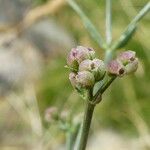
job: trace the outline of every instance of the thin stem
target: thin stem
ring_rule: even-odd
[[[112,76],[114,77],[109,78],[109,80],[104,83],[99,89],[97,93],[96,93],[94,97],[93,98],[92,91],[94,90],[90,90],[89,95],[89,100],[86,104],[85,110],[83,123],[82,123],[80,131],[80,139],[78,144],[76,150],[85,150],[88,138],[89,132],[90,127],[91,123],[94,110],[94,109],[96,105],[91,104],[89,101],[95,102],[94,101],[96,100],[100,97],[98,96],[102,97],[101,96],[104,92],[110,85],[114,80],[115,80],[116,76]]]
[[[93,113],[95,106],[96,105],[92,105],[92,104],[88,102],[91,101],[92,101],[93,95],[93,89],[90,89],[88,92],[88,100],[86,101],[86,105],[85,109],[84,118],[80,128],[79,133],[77,137],[77,142],[75,146],[75,150],[85,150],[88,138],[89,131],[90,127],[93,114]]]
[[[102,95],[105,91],[111,84],[116,78],[116,76],[111,76],[113,77],[109,78],[109,80],[105,82],[104,83],[99,89],[95,95],[94,94],[93,101],[94,101],[100,96],[98,95]]]
[[[85,110],[84,118],[81,128],[81,135],[80,142],[78,146],[78,149],[76,150],[85,150],[88,138],[89,131],[90,127],[93,114],[95,106],[95,105],[90,104],[87,100],[87,102]]]
[[[106,0],[106,40],[108,47],[111,43],[112,39],[112,15],[111,17],[112,11],[111,12],[112,7],[112,1],[110,0]]]
[[[71,131],[68,131],[66,134],[66,150],[72,150],[73,148],[73,141],[74,143],[73,139],[73,135]]]
[[[113,55],[112,50],[111,49],[107,49],[105,53],[105,57],[104,61],[106,65],[110,62],[111,59],[112,61]]]
[[[133,30],[135,26],[136,28],[136,24],[149,12],[150,8],[150,2],[148,2],[144,7],[137,15],[136,17],[135,15],[135,17],[126,28],[122,34],[121,35],[119,39],[113,44],[111,48],[112,50],[113,51],[119,47],[120,43],[121,43],[127,39],[125,38],[129,38],[127,37],[130,33],[128,32],[132,32],[132,28]]]

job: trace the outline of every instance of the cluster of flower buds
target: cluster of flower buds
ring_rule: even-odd
[[[116,75],[121,77],[125,75],[130,74],[136,71],[138,67],[138,58],[136,57],[136,53],[133,51],[129,50],[124,52],[123,52],[118,55],[116,59],[111,61],[108,65],[107,69],[109,74],[112,75]]]
[[[88,88],[86,89],[93,87],[95,83],[103,79],[106,73],[106,71],[109,76],[114,75],[122,77],[123,75],[132,73],[136,71],[138,66],[138,59],[136,58],[136,54],[134,51],[130,51],[130,50],[120,53],[115,60],[112,60],[106,67],[102,60],[96,58],[95,56],[95,52],[92,48],[88,48],[81,46],[77,46],[77,48],[72,48],[67,58],[67,64],[69,68],[70,68],[72,72],[69,74],[69,78],[71,83],[73,87],[78,88]]]
[[[69,78],[73,87],[78,88],[78,87],[85,88],[90,88],[94,86],[95,82],[102,80],[104,76],[106,71],[105,68],[106,68],[104,62],[101,60],[96,58],[95,56],[95,52],[92,48],[88,48],[81,46],[77,46],[77,48],[73,48],[70,52],[67,58],[67,64],[70,69],[71,67],[72,72],[69,74]]]

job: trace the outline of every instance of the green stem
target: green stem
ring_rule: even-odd
[[[115,79],[117,77],[115,76],[112,77],[108,79],[110,80],[108,80],[100,87],[98,91],[93,98],[92,94],[92,90],[88,93],[90,93],[89,96],[89,100],[86,104],[84,116],[84,120],[83,120],[79,134],[80,138],[78,139],[79,141],[80,142],[76,144],[78,144],[76,150],[85,150],[88,138],[89,132],[90,127],[91,123],[94,110],[94,109],[96,105],[91,104],[89,101],[95,102],[94,101],[98,99],[111,84]]]
[[[90,127],[93,114],[93,113],[95,106],[96,105],[92,105],[89,101],[92,101],[93,95],[93,89],[90,89],[88,93],[88,100],[86,101],[86,105],[84,114],[84,118],[80,128],[79,133],[77,138],[77,142],[75,146],[76,146],[75,149],[76,150],[85,150],[88,138],[89,132]]]
[[[112,39],[112,22],[111,15],[112,11],[111,13],[112,4],[111,0],[106,0],[106,41],[108,46],[110,46]]]
[[[112,50],[111,49],[107,49],[105,53],[105,60],[104,58],[105,62],[106,66],[110,61],[111,59],[112,61],[113,55]]]
[[[113,76],[110,78],[105,82],[104,83],[99,89],[95,95],[94,94],[93,101],[94,101],[100,96],[98,95],[102,95],[105,91],[111,84],[116,78],[116,76]]]
[[[90,127],[93,114],[95,106],[95,105],[90,104],[87,100],[87,102],[85,110],[84,118],[81,128],[81,133],[80,142],[78,146],[79,146],[77,150],[85,150],[88,138],[89,132]]]
[[[72,150],[73,148],[73,137],[72,132],[68,131],[66,134],[66,150]]]

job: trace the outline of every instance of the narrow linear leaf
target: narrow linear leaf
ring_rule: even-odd
[[[137,24],[150,10],[150,2],[148,2],[143,8],[135,17],[130,23],[120,37],[117,41],[117,42],[114,43],[111,48],[113,50],[120,48],[126,45],[128,42],[132,37],[136,29]]]
[[[138,27],[133,25],[131,26],[130,27],[126,32],[123,33],[125,34],[122,34],[118,41],[116,41],[118,42],[114,44],[112,48],[113,49],[118,49],[124,47],[129,41],[133,36],[137,28]]]
[[[100,34],[92,23],[89,19],[77,4],[75,1],[71,0],[67,0],[69,4],[80,17],[83,22],[84,25],[90,34],[93,39],[98,43],[101,48],[105,48],[106,47],[104,41],[101,36]]]

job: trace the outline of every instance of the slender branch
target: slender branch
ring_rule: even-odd
[[[85,109],[84,118],[80,128],[79,133],[77,138],[77,142],[76,144],[78,145],[75,145],[75,150],[85,150],[88,138],[89,131],[90,127],[93,114],[95,106],[96,105],[92,105],[92,104],[88,102],[91,101],[92,101],[93,96],[92,92],[93,94],[93,89],[90,89],[88,92],[88,100],[86,101],[86,105]]]
[[[85,14],[82,10],[77,4],[74,0],[67,0],[69,4],[75,11],[80,17],[83,22],[84,25],[87,29],[93,39],[98,43],[101,48],[105,49],[106,45],[101,35],[97,30],[93,24]]]
[[[144,7],[137,15],[130,23],[126,28],[122,34],[121,35],[119,39],[112,45],[111,50],[114,50],[120,47],[121,46],[121,42],[122,44],[126,39],[127,41],[127,37],[128,39],[130,35],[130,39],[132,37],[132,33],[133,33],[136,27],[136,25],[150,10],[150,2],[148,2]]]
[[[68,131],[66,134],[66,150],[72,150],[72,136],[71,132]]]
[[[93,101],[94,101],[100,96],[98,95],[102,95],[105,91],[111,84],[116,78],[116,76],[111,76],[113,77],[109,78],[110,79],[105,82],[104,83],[99,89],[95,95],[94,94]]]
[[[85,110],[84,118],[81,128],[81,133],[80,142],[78,146],[77,150],[85,150],[88,138],[89,131],[90,127],[93,114],[95,106],[95,105],[90,104],[87,100],[87,102]]]
[[[89,131],[91,123],[91,122],[93,115],[94,109],[96,105],[95,103],[95,105],[89,102],[90,101],[93,102],[95,102],[104,92],[111,84],[114,80],[115,80],[116,76],[112,76],[114,77],[108,78],[110,79],[105,82],[104,83],[99,89],[97,93],[96,93],[94,97],[93,98],[92,91],[93,91],[92,89],[89,93],[89,100],[86,104],[85,110],[83,123],[82,123],[80,131],[80,141],[78,138],[79,142],[80,143],[76,143],[78,144],[76,149],[74,150],[85,150],[88,138]]]
[[[112,40],[112,15],[111,17],[112,11],[111,12],[112,7],[112,1],[110,0],[106,0],[106,41],[108,45],[110,45]]]

